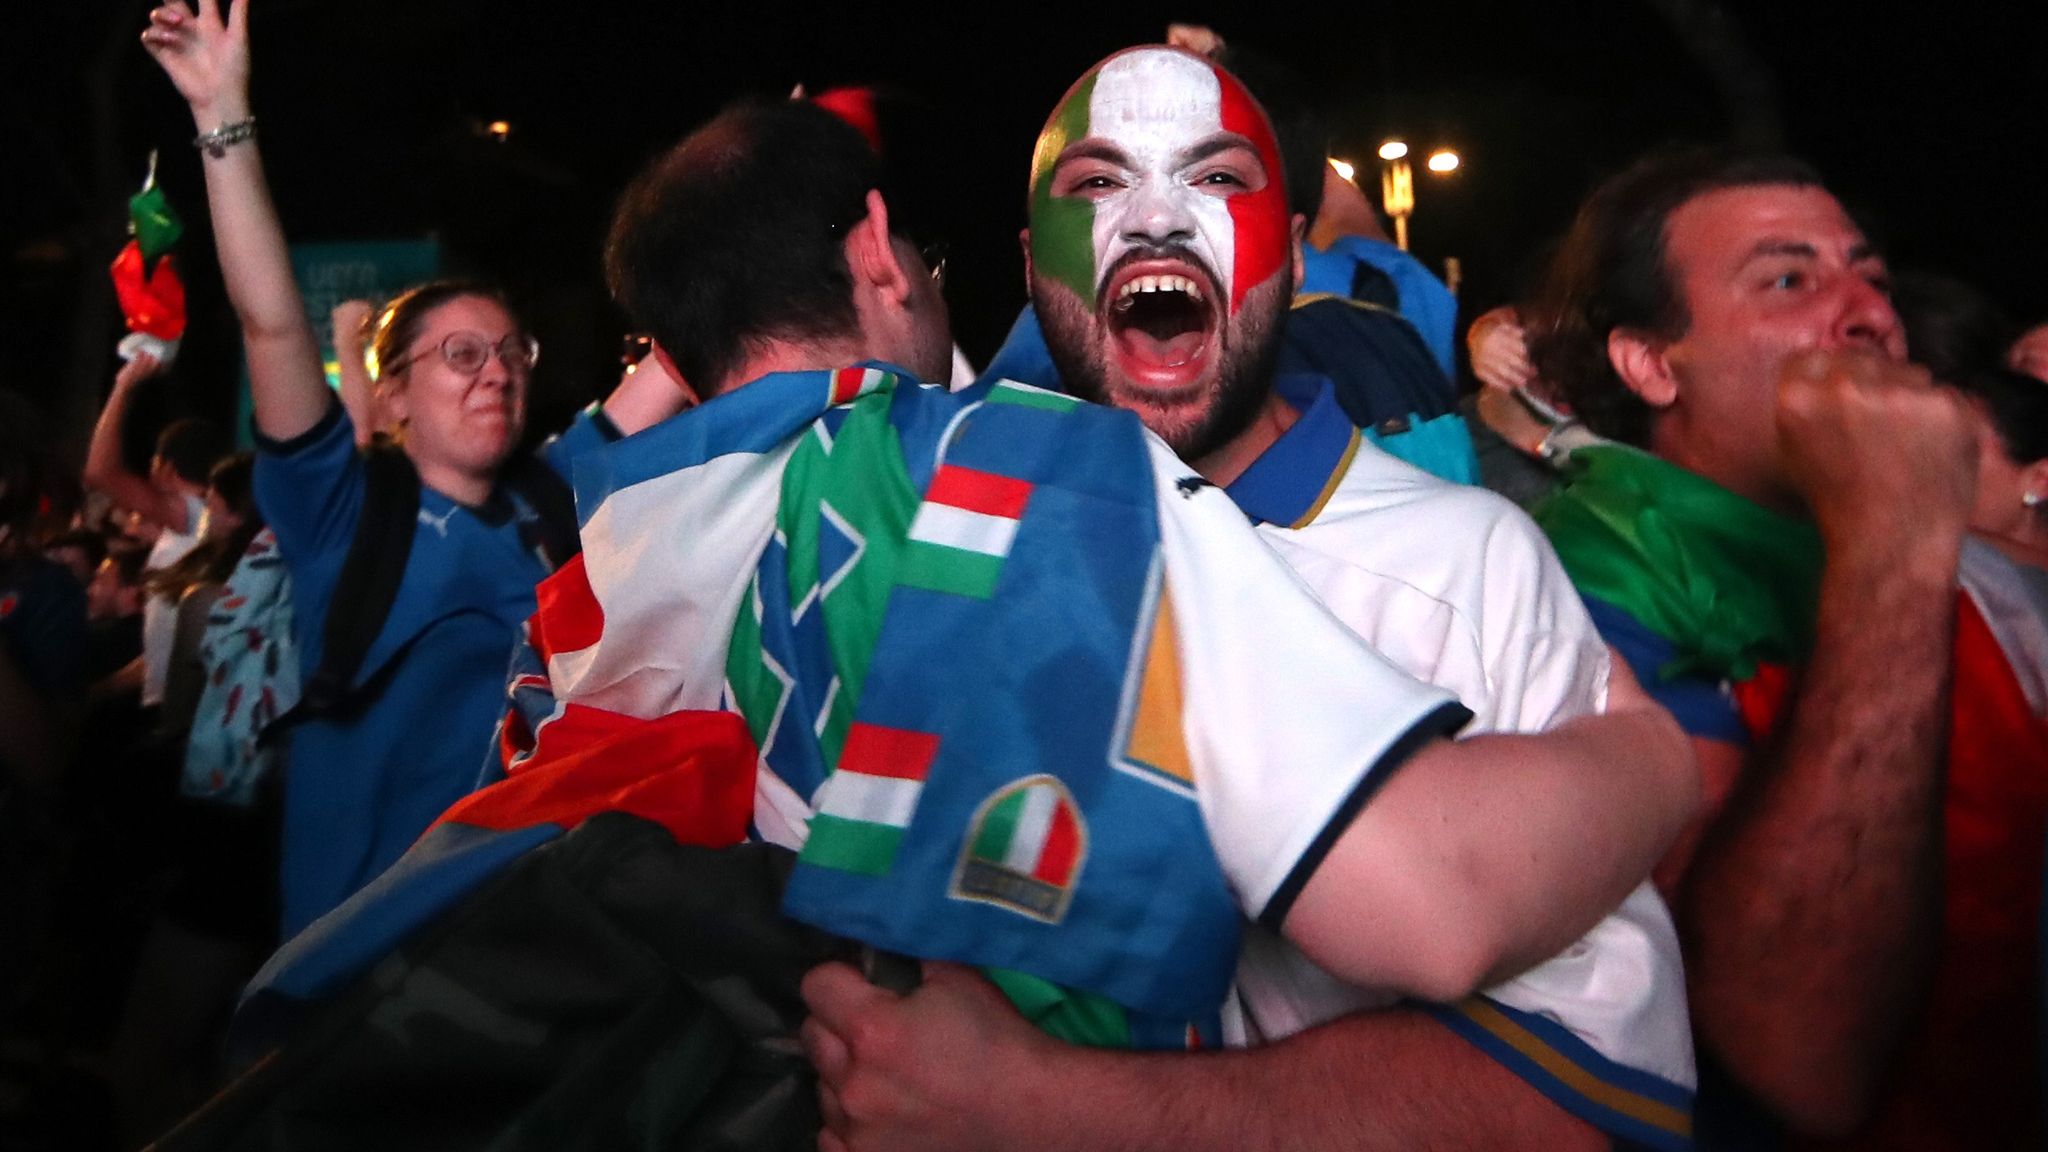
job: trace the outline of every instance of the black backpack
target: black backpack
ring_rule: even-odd
[[[291,1008],[252,999],[238,1015],[237,1030],[286,1035],[284,1042],[240,1055],[247,1070],[153,1147],[159,1152],[305,1152],[315,1150],[547,1152],[669,1148],[713,1152],[810,1152],[820,1127],[814,1075],[797,1039],[806,1010],[798,990],[803,973],[824,960],[854,958],[854,945],[783,917],[778,903],[794,854],[759,843],[719,849],[680,845],[661,825],[609,812],[532,851],[328,999]]]
[[[421,482],[415,465],[397,445],[379,438],[364,453],[365,489],[363,506],[324,621],[321,661],[306,677],[298,710],[302,714],[325,714],[341,710],[354,694],[353,683],[368,649],[392,611],[406,567],[419,515]],[[501,489],[533,514],[520,522],[528,544],[539,552],[552,571],[581,551],[572,490],[540,457],[520,452],[509,461],[500,477]]]

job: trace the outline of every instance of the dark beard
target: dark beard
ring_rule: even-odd
[[[1211,402],[1192,424],[1183,427],[1151,429],[1184,461],[1196,461],[1221,449],[1247,430],[1271,393],[1274,369],[1280,350],[1281,325],[1293,292],[1287,276],[1277,275],[1247,293],[1235,320],[1227,320],[1220,336]],[[1083,308],[1078,298],[1064,285],[1042,282],[1034,284],[1034,304],[1049,352],[1067,393],[1100,405],[1116,406],[1116,397],[1109,384],[1102,320]]]

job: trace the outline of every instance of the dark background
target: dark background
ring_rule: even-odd
[[[1108,50],[1161,37],[1168,19],[1213,24],[1228,38],[1291,62],[1324,90],[1338,130],[1337,154],[1358,162],[1370,189],[1373,147],[1385,135],[1456,147],[1467,162],[1450,180],[1418,173],[1414,249],[1431,264],[1461,258],[1468,316],[1516,291],[1589,184],[1645,147],[1672,139],[1773,138],[1816,162],[1902,265],[1946,270],[1979,283],[2022,319],[2048,316],[2048,288],[2034,272],[2048,234],[2039,206],[2048,165],[2048,81],[2036,60],[2043,32],[2039,3],[1855,4],[1791,0],[1559,0],[1541,5],[1442,0],[1429,5],[950,4],[936,17],[906,7],[676,0],[352,0],[254,0],[255,105],[274,191],[294,241],[439,236],[450,268],[506,282],[548,350],[535,386],[538,428],[610,385],[623,323],[604,296],[597,256],[611,201],[637,166],[737,94],[883,80],[933,99],[953,147],[920,172],[956,209],[949,288],[959,340],[978,363],[991,353],[1024,296],[1016,242],[1032,136],[1067,84]],[[193,315],[184,358],[150,406],[228,417],[238,376],[238,341],[213,268],[189,113],[138,45],[147,0],[15,0],[1,50],[0,383],[43,401],[61,441],[77,452],[111,375],[120,324],[104,269],[123,242],[124,198],[139,185],[150,147],[163,149],[162,181],[189,224],[180,252]],[[503,144],[482,130],[497,118],[514,125]]]

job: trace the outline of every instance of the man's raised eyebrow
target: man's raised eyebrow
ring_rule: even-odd
[[[1219,132],[1190,147],[1182,156],[1182,163],[1189,164],[1200,162],[1223,152],[1240,149],[1250,152],[1258,159],[1257,149],[1250,139],[1233,132]]]
[[[1055,170],[1071,161],[1088,159],[1097,160],[1116,165],[1128,164],[1128,153],[1112,142],[1096,137],[1090,137],[1070,143],[1060,152],[1053,165]]]

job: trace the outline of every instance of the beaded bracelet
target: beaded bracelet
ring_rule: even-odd
[[[256,121],[253,116],[243,120],[225,124],[195,136],[192,143],[196,148],[203,149],[210,157],[218,159],[225,155],[228,147],[254,138],[256,134]]]

